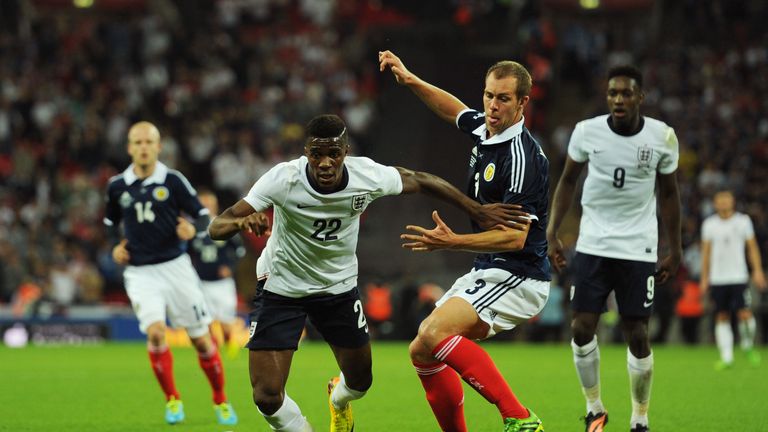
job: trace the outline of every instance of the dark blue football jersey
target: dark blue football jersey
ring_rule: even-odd
[[[162,263],[174,259],[186,251],[186,242],[179,239],[176,232],[177,218],[183,212],[195,218],[209,213],[198,200],[196,191],[180,172],[168,169],[168,167],[158,161],[154,173],[142,181],[133,173],[133,165],[129,166],[124,172],[111,178],[107,188],[106,207],[104,223],[109,226],[116,226],[123,222],[124,236],[128,241],[127,248],[130,254],[130,265],[141,265]]]
[[[550,265],[547,255],[546,228],[548,217],[548,173],[549,163],[540,146],[521,121],[489,139],[485,140],[487,134],[484,113],[473,110],[466,110],[457,117],[457,126],[472,138],[474,145],[470,159],[467,194],[481,204],[498,203],[518,204],[534,218],[524,247],[521,251],[512,252],[479,254],[474,261],[475,268],[501,268],[520,276],[541,280],[551,280]],[[472,225],[474,232],[482,231],[473,220]]]
[[[225,266],[229,267],[234,274],[234,268],[237,260],[245,255],[245,249],[242,241],[239,235],[236,235],[227,240],[221,241],[212,240],[209,234],[191,241],[191,246],[188,251],[192,259],[192,262],[201,280],[208,281],[216,281],[222,279],[219,273],[220,267]]]

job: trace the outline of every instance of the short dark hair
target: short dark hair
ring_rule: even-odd
[[[306,132],[310,138],[340,138],[338,139],[346,143],[346,126],[343,120],[339,116],[331,114],[323,114],[315,117],[308,122],[306,126]]]
[[[632,65],[619,65],[611,68],[608,72],[608,80],[618,76],[622,76],[634,79],[639,89],[643,87],[643,79],[641,71],[636,67]]]
[[[517,62],[508,60],[504,60],[496,63],[488,69],[485,77],[486,79],[493,73],[494,77],[499,79],[511,76],[517,79],[517,84],[516,95],[518,99],[529,95],[532,87],[532,79],[530,74],[526,68],[521,64]]]

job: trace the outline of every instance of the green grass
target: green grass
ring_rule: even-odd
[[[33,347],[17,350],[0,347],[0,431],[226,431],[270,431],[251,402],[246,354],[233,361],[225,359],[227,391],[240,417],[240,425],[228,428],[216,424],[210,400],[210,391],[192,348],[174,348],[177,385],[183,397],[187,419],[183,424],[171,427],[163,423],[163,398],[149,367],[144,344],[110,344],[102,346],[78,347]],[[712,370],[717,351],[711,347],[691,348],[673,347],[655,347],[655,372],[651,408],[651,425],[654,431],[705,431],[722,430],[720,425],[727,424],[729,430],[768,431],[768,367],[750,368],[738,352],[736,368],[721,373]],[[584,405],[568,345],[529,345],[513,343],[485,343],[486,347],[520,399],[541,417],[548,432],[583,431],[579,418],[583,413]],[[374,386],[365,398],[354,403],[356,427],[360,432],[431,431],[438,430],[409,361],[406,343],[374,343]],[[337,370],[329,349],[322,343],[306,343],[295,356],[288,391],[318,431],[328,430],[326,382]],[[602,345],[601,350],[603,399],[612,416],[608,431],[628,431],[630,408],[625,347]],[[466,386],[466,414],[470,431],[501,431],[501,423],[496,410]],[[768,350],[761,353],[768,360]]]

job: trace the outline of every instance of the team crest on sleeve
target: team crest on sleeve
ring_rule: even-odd
[[[353,195],[352,200],[351,207],[353,212],[362,212],[366,207],[368,203],[369,199],[369,194],[362,194],[360,195]]]
[[[168,189],[164,186],[159,186],[155,188],[154,189],[152,193],[152,194],[155,200],[159,201],[163,201],[167,200],[170,194]]]
[[[120,196],[119,201],[120,206],[123,208],[129,208],[133,200],[131,196],[128,191],[124,191]]]
[[[637,154],[638,162],[638,169],[649,169],[653,154],[653,149],[646,144],[639,148]]]
[[[486,182],[490,182],[493,178],[495,174],[495,163],[491,163],[486,166],[486,167],[484,171],[483,177]]]

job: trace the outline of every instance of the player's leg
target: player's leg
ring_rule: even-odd
[[[497,330],[506,330],[538,313],[546,301],[549,283],[541,282],[540,291],[520,286],[524,280],[500,269],[475,270],[460,278],[438,303],[438,307],[422,322],[417,336],[409,347],[411,358],[427,394],[427,398],[443,430],[465,430],[462,402],[463,396],[458,375],[491,403],[495,404],[506,422],[525,423],[525,430],[537,430],[540,426],[540,421],[520,403],[488,354],[471,339],[484,339],[495,334]],[[503,321],[497,328],[496,324]]]
[[[623,316],[621,320],[622,331],[628,345],[627,358],[627,365],[630,382],[630,391],[632,403],[632,414],[630,423],[632,428],[648,426],[648,413],[651,391],[653,368],[653,355],[651,351],[648,329],[649,317],[629,317]]]
[[[289,432],[303,432],[312,430],[296,402],[289,397],[285,391],[285,387],[287,380],[294,351],[293,349],[275,351],[267,350],[250,350],[249,355],[249,368],[250,380],[253,391],[253,400],[259,411],[273,430]]]
[[[750,363],[754,366],[758,366],[761,362],[761,358],[758,352],[754,348],[754,342],[756,330],[756,322],[753,314],[750,308],[751,304],[750,294],[748,286],[746,284],[733,287],[735,290],[733,309],[737,310],[738,324],[741,348],[745,353]]]
[[[308,315],[312,323],[331,347],[341,371],[338,377],[332,378],[328,385],[328,400],[331,419],[330,432],[352,431],[355,426],[350,402],[363,397],[372,384],[372,366],[368,327],[358,289],[354,289],[338,295],[312,298],[307,301]]]
[[[234,279],[230,278],[227,278],[216,281],[203,281],[203,290],[207,306],[213,320],[218,321],[222,335],[222,339],[220,345],[225,351],[229,358],[235,358],[241,348],[232,337],[234,325],[236,321],[237,298],[236,285]]]
[[[173,356],[166,342],[166,299],[165,292],[171,288],[165,283],[161,273],[154,265],[140,267],[128,266],[124,273],[126,291],[130,299],[139,323],[140,330],[147,335],[147,341],[148,357],[154,374],[166,398],[165,418],[168,423],[174,424],[184,420],[184,413],[180,395],[175,384],[173,369]]]
[[[577,253],[572,266],[574,273],[574,284],[571,288],[571,304],[573,311],[571,326],[573,337],[571,343],[574,364],[586,402],[585,428],[588,432],[601,431],[608,421],[607,411],[601,400],[600,377],[600,354],[596,331],[601,313],[605,311],[606,300],[614,286],[614,273],[612,269],[616,260],[585,254]]]
[[[621,327],[625,341],[628,345],[627,360],[627,366],[630,383],[630,392],[632,403],[632,412],[630,426],[633,430],[647,430],[648,424],[648,410],[650,400],[654,360],[651,348],[648,327],[655,295],[655,263],[621,260],[617,270],[622,276],[623,283],[619,284],[616,289],[616,299],[621,319]]]
[[[207,327],[202,325],[197,327],[188,327],[187,330],[191,341],[198,353],[198,362],[200,366],[207,378],[212,390],[212,397],[214,405],[214,410],[218,423],[223,424],[232,425],[237,423],[237,415],[228,400],[224,390],[225,379],[223,366],[218,349]]]
[[[298,342],[307,317],[302,300],[285,297],[263,290],[267,280],[259,280],[250,315],[249,364],[250,379],[253,392],[253,400],[259,411],[273,430],[291,432],[303,432],[313,430],[296,403],[284,391],[293,355],[298,347]]]
[[[731,306],[733,302],[733,298],[731,286],[723,285],[714,285],[710,287],[711,297],[715,306],[715,340],[719,351],[720,357],[719,361],[715,363],[715,368],[718,370],[728,369],[732,366],[734,359],[733,353],[734,339],[733,331],[731,325]]]

